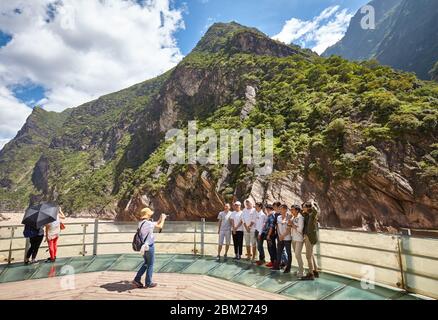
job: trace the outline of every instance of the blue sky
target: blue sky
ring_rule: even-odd
[[[295,43],[320,53],[343,37],[353,14],[369,0],[123,0],[62,0],[35,0],[29,1],[9,0],[0,2],[0,148],[13,137],[23,124],[36,104],[48,110],[59,111],[69,107],[74,107],[108,93],[116,91],[160,74],[174,66],[193,49],[202,36],[213,23],[235,21],[241,24],[257,28],[271,37],[287,43]]]
[[[176,33],[176,37],[183,54],[187,54],[191,51],[205,31],[207,26],[214,22],[226,22],[235,21],[241,24],[257,28],[269,35],[274,35],[280,32],[285,22],[293,17],[303,20],[310,20],[319,15],[322,11],[328,7],[338,5],[342,8],[346,8],[355,13],[362,6],[369,2],[369,0],[194,0],[190,1],[180,0],[176,0],[173,4],[177,7],[182,7],[187,6],[188,9],[184,15],[184,20],[186,29]]]

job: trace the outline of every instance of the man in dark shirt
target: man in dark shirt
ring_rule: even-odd
[[[268,267],[272,268],[275,264],[276,266],[277,256],[277,232],[276,223],[279,213],[280,215],[279,209],[281,205],[281,203],[279,202],[275,202],[271,207],[273,211],[271,215],[269,216],[267,221],[267,225],[269,228],[269,230],[267,234],[267,238],[268,248],[271,258],[271,262],[267,264],[267,268]],[[271,255],[271,251],[272,249],[272,253]]]

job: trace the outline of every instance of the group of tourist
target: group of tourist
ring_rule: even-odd
[[[29,225],[25,225],[23,234],[25,238],[29,239],[30,246],[26,254],[24,264],[34,264],[38,262],[36,259],[39,249],[44,239],[48,244],[48,249],[50,257],[45,261],[49,263],[56,261],[58,241],[61,230],[64,226],[61,220],[65,219],[65,215],[60,207],[56,220],[41,227],[37,229]]]
[[[301,205],[293,205],[289,209],[288,205],[277,202],[271,205],[264,205],[260,203],[253,204],[249,199],[245,201],[243,211],[241,202],[235,202],[232,211],[230,205],[226,204],[223,211],[218,214],[219,225],[218,230],[219,240],[217,261],[220,261],[223,248],[225,244],[224,258],[226,259],[233,238],[235,260],[241,260],[243,253],[243,246],[245,242],[246,257],[259,265],[265,265],[273,270],[280,270],[284,267],[284,273],[290,273],[292,262],[292,248],[298,263],[297,277],[302,280],[312,280],[319,276],[317,264],[313,252],[314,246],[318,242],[317,223],[319,208],[315,201],[309,201]],[[302,256],[303,247],[305,247],[308,268],[308,272],[304,275],[304,266]],[[266,262],[264,244],[266,240],[270,261]],[[258,254],[258,261],[255,260]]]

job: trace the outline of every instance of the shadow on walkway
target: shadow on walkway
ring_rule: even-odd
[[[121,293],[130,291],[136,289],[133,284],[129,281],[120,281],[118,282],[101,285],[100,288],[106,289],[108,291],[112,292],[116,292]]]

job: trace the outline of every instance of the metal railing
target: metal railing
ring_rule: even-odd
[[[315,254],[319,267],[323,270],[348,276],[359,279],[367,277],[373,282],[399,288],[409,292],[422,294],[438,299],[438,239],[411,236],[407,234],[385,234],[361,231],[355,231],[321,228],[319,232],[319,242],[316,247]],[[62,231],[58,250],[62,257],[94,255],[132,252],[131,245],[133,235],[138,227],[138,223],[128,223],[100,221],[96,219],[94,222],[82,223],[66,223],[66,230]],[[168,222],[162,232],[156,238],[157,250],[161,252],[201,255],[215,255],[217,246],[217,223],[208,223],[203,219],[196,222]],[[28,244],[22,235],[23,226],[0,226],[0,253],[1,263],[10,263],[23,260]],[[41,250],[47,249],[47,245],[43,244]],[[294,266],[297,259],[293,258]]]

